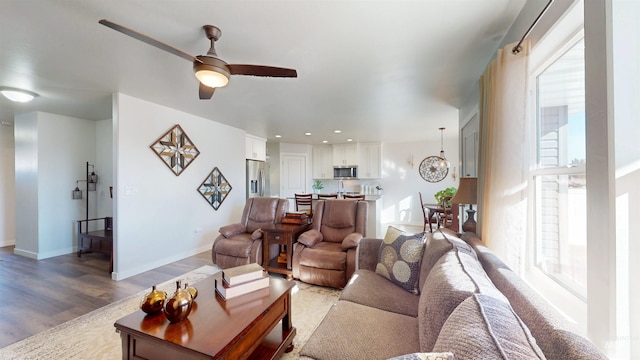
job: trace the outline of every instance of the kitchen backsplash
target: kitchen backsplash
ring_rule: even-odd
[[[380,194],[383,192],[375,187],[382,187],[382,182],[374,180],[342,180],[344,187],[344,192],[349,193],[374,194]],[[323,189],[316,191],[321,194],[328,193],[339,193],[339,184],[340,180],[330,180],[321,180],[322,184],[325,185]]]

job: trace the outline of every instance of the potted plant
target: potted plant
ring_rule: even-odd
[[[434,194],[434,196],[436,200],[438,205],[441,205],[444,198],[447,197],[453,197],[455,194],[457,190],[455,187],[449,187],[447,188],[439,191]],[[445,206],[449,207],[452,205],[448,202]]]
[[[324,187],[323,183],[319,180],[315,180],[312,186],[312,189],[313,187],[315,193],[318,193],[318,191],[323,189]]]

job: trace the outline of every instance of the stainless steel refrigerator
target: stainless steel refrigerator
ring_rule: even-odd
[[[251,160],[246,160],[246,166],[247,182],[246,186],[247,190],[247,198],[256,197],[268,197],[270,184],[269,181],[269,164],[263,161]]]

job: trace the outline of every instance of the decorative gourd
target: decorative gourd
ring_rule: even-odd
[[[179,279],[176,283],[176,290],[169,299],[165,302],[164,309],[164,313],[168,320],[172,323],[177,323],[187,318],[191,310],[193,301],[190,293],[186,290],[181,288],[181,282]]]
[[[142,301],[140,305],[141,310],[148,314],[152,314],[163,310],[164,303],[167,297],[167,293],[163,291],[156,289],[156,285],[152,285],[152,291],[145,296]]]

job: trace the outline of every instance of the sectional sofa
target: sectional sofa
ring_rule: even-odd
[[[426,245],[416,247],[417,236],[388,231],[384,239],[363,239],[358,248],[357,269],[337,301],[300,351],[301,358],[306,359],[454,359],[606,359],[605,355],[586,339],[572,332],[560,315],[488,249],[474,233],[465,233],[460,237],[445,228],[427,236]],[[390,262],[396,265],[384,266]]]

